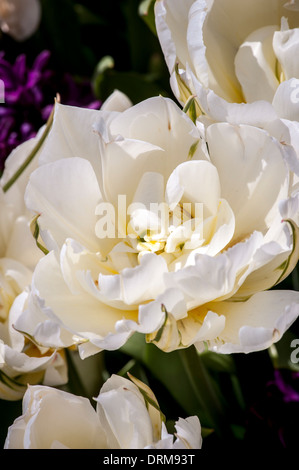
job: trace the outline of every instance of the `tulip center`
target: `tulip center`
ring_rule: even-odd
[[[128,237],[131,245],[138,253],[139,258],[146,253],[150,252],[158,254],[168,258],[168,261],[182,255],[183,250],[193,249],[199,247],[204,243],[203,232],[203,215],[202,204],[198,203],[196,208],[193,210],[190,203],[178,204],[172,211],[166,202],[158,204],[152,204],[149,209],[144,208],[140,208],[132,212],[128,226]]]

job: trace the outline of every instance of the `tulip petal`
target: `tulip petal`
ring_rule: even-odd
[[[151,421],[145,405],[144,399],[136,386],[131,382],[126,379],[119,377],[113,375],[103,386],[97,398],[97,411],[100,421],[106,431],[109,448],[118,449],[130,449],[143,448],[153,441],[153,433]],[[114,406],[117,401],[118,407]]]
[[[299,68],[298,61],[294,60],[294,57],[298,56],[299,52],[299,28],[288,29],[288,24],[285,19],[282,23],[282,27],[281,31],[275,32],[273,40],[273,48],[279,62],[280,63],[284,73],[285,81],[295,77],[299,77]]]
[[[293,121],[298,122],[299,118],[299,112],[298,108],[299,98],[299,78],[293,78],[292,79],[285,81],[279,85],[273,99],[273,107],[280,118],[287,119]],[[299,77],[299,72],[297,76]]]
[[[221,353],[243,352],[247,353],[266,349],[279,340],[285,332],[297,318],[299,314],[299,293],[294,291],[282,290],[276,290],[272,291],[260,292],[254,295],[248,300],[244,302],[232,302],[228,301],[219,303],[213,303],[210,307],[219,314],[225,316],[226,319],[224,331],[219,335],[220,342],[213,349]]]
[[[65,158],[73,157],[86,158],[90,161],[98,177],[101,175],[101,170],[98,137],[94,131],[93,126],[100,115],[100,111],[86,108],[81,108],[73,106],[65,105],[56,102],[55,106],[53,123],[45,145],[42,148],[39,155],[39,164],[41,165]],[[82,141],[81,135],[89,136]]]
[[[95,252],[99,250],[99,242],[94,230],[97,221],[95,213],[95,208],[101,200],[101,194],[96,177],[91,165],[87,160],[79,158],[65,159],[39,167],[36,171],[32,173],[26,192],[25,197],[27,207],[36,213],[41,214],[39,218],[39,223],[40,227],[49,230],[56,242],[62,246],[66,238],[74,238]],[[81,188],[84,187],[84,191],[77,191]]]
[[[226,123],[210,125],[207,131],[207,138],[212,162],[218,169],[223,197],[228,201],[235,215],[236,224],[234,240],[239,240],[256,230],[265,231],[271,224],[278,212],[278,201],[288,196],[288,178],[281,147],[265,131],[249,126],[232,126]]]
[[[215,214],[218,208],[220,195],[220,183],[218,173],[216,167],[209,162],[205,161],[189,161],[177,166],[169,178],[166,187],[166,198],[167,202],[171,208],[176,206],[181,201],[182,203],[187,202],[193,204],[198,203],[203,205],[203,214],[204,218]],[[195,213],[195,209],[193,206],[193,210]]]
[[[278,28],[274,26],[266,26],[251,33],[241,45],[235,57],[235,66],[236,74],[241,85],[244,96],[247,103],[253,102],[257,100],[267,100],[271,103],[279,82],[275,74],[276,68],[276,57],[272,48],[273,34]]]

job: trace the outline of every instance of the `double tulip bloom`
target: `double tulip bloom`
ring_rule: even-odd
[[[132,107],[123,95],[115,93],[99,111],[56,105],[53,127],[38,157],[40,166],[31,173],[25,195],[26,208],[36,217],[41,237],[39,242],[48,254],[42,257],[35,269],[29,297],[15,324],[16,330],[24,332],[38,344],[50,348],[78,347],[82,359],[103,349],[112,350],[121,347],[134,332],[145,333],[147,341],[154,342],[161,350],[169,351],[194,345],[200,350],[206,347],[219,352],[250,352],[266,348],[279,339],[299,314],[298,293],[284,290],[267,290],[288,276],[297,260],[298,195],[296,191],[295,176],[290,166],[288,149],[264,130],[247,125],[234,126],[228,123],[213,123],[205,129],[200,123],[196,124],[170,99],[154,97]]]

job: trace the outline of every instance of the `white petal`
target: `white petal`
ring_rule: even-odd
[[[277,114],[280,118],[287,119],[293,121],[299,121],[299,112],[298,108],[299,98],[299,78],[291,78],[290,80],[285,81],[279,85],[277,90],[273,99],[273,106]],[[299,77],[299,72],[297,76]]]
[[[261,127],[275,119],[277,119],[277,115],[271,103],[264,100],[256,101],[252,103],[231,103],[225,100],[209,89],[205,89],[193,75],[192,80],[199,103],[204,112],[215,122],[226,122],[237,125],[242,124],[246,124]]]
[[[38,142],[40,134],[42,133],[42,129],[38,132],[37,136],[24,142],[15,148],[7,158],[5,161],[5,166],[3,174],[1,177],[1,188],[13,177],[30,154]],[[16,215],[23,215],[25,207],[24,202],[24,193],[30,174],[38,167],[38,158],[36,154],[36,158],[34,158],[22,173],[16,181],[5,194],[4,198],[8,204],[13,203]]]
[[[182,64],[187,64],[189,56],[186,42],[188,23],[188,13],[191,6],[194,3],[193,0],[186,0],[183,5],[182,2],[178,0],[164,0],[155,3],[155,17],[156,27],[159,39],[170,74],[173,70],[177,59],[178,58]]]
[[[99,395],[96,399],[97,403],[97,410],[101,423],[107,434],[109,448],[132,449],[143,448],[153,441],[153,433],[151,421],[145,405],[144,399],[136,386],[128,380],[121,377],[117,377],[113,375],[104,385],[101,390]]]
[[[101,175],[101,170],[99,146],[99,139],[93,128],[94,124],[100,116],[100,111],[86,108],[82,108],[56,103],[53,123],[49,134],[43,146],[39,155],[39,163],[40,165],[64,158],[74,157],[85,158],[89,159],[98,177]],[[81,138],[84,134],[84,139]]]
[[[189,159],[190,149],[201,141],[201,134],[190,119],[179,108],[173,101],[160,97],[154,97],[137,104],[124,112],[116,114],[104,122],[105,126],[98,130],[104,140],[103,149],[103,185],[107,199],[115,203],[119,194],[128,196],[128,204],[130,203],[142,175],[145,171],[161,173],[166,180],[172,171],[180,163]],[[201,148],[201,145],[197,145],[193,158],[207,159]]]
[[[281,3],[271,0],[253,0],[249,2],[241,2],[237,0],[222,0],[224,1],[201,2],[207,6],[208,12],[203,27],[203,40],[206,47],[206,59],[214,76],[214,80],[210,79],[209,87],[221,96],[229,101],[238,102],[238,89],[234,72],[234,60],[236,51],[250,33],[264,26],[279,24],[281,16],[287,16],[292,29],[298,22],[298,12],[288,12]]]
[[[243,352],[247,353],[266,349],[279,340],[285,332],[297,318],[299,314],[299,292],[283,290],[275,290],[257,293],[248,300],[244,302],[222,302],[218,304],[213,303],[213,308],[219,314],[225,315],[226,319],[226,327],[220,336],[220,340],[225,341],[223,345],[215,346],[215,350],[222,353]]]
[[[4,446],[4,449],[22,449],[24,445],[24,435],[26,427],[26,423],[23,417],[18,417],[11,426],[9,426]]]
[[[30,229],[30,222],[29,217],[25,216],[21,216],[16,219],[11,232],[9,242],[7,246],[6,252],[6,256],[17,260],[25,266],[32,270],[33,270],[36,264],[43,254],[41,250],[37,246],[33,236]]]
[[[103,103],[101,106],[101,111],[113,111],[122,112],[124,111],[133,105],[131,101],[128,97],[128,96],[118,90],[115,90]]]
[[[258,100],[266,100],[271,102],[279,82],[276,76],[276,57],[272,48],[273,34],[279,28],[274,26],[266,26],[256,30],[247,37],[239,49],[235,57],[235,64],[236,74],[241,85],[245,100],[248,103]]]
[[[192,416],[185,419],[179,418],[179,420],[175,422],[176,433],[178,441],[176,441],[174,448],[180,448],[179,444],[183,445],[181,448],[196,449],[200,449],[202,445],[201,428],[200,422],[197,416]]]
[[[46,229],[50,231],[55,240],[61,247],[65,240],[70,237],[75,239],[94,251],[99,251],[99,241],[95,234],[95,226],[97,221],[95,213],[96,207],[101,200],[101,194],[96,177],[91,165],[86,159],[75,158],[71,159],[65,159],[39,167],[31,176],[25,195],[26,204],[29,209],[41,215],[38,220],[41,229]]]
[[[278,142],[276,142],[264,131],[251,126],[232,126],[225,123],[211,125],[207,130],[207,137],[212,163],[217,167],[223,196],[229,203],[235,215],[236,227],[234,236],[235,240],[241,239],[256,230],[264,230],[269,227],[278,211],[278,202],[288,196],[288,173],[283,158],[283,152]]]
[[[56,352],[52,353],[52,356],[36,357],[31,357],[24,353],[16,351],[8,346],[5,346],[4,351],[4,356],[5,364],[10,367],[16,372],[20,374],[31,373],[43,370],[55,360]]]
[[[284,25],[282,25],[282,30],[275,32],[273,40],[273,48],[278,60],[282,67],[286,81],[292,78],[299,78],[299,66],[297,60],[294,60],[294,57],[298,56],[299,52],[299,28],[289,29],[285,29]],[[286,23],[286,28],[288,26]]]
[[[105,434],[100,424],[96,413],[88,399],[70,394],[53,388],[35,386],[28,388],[23,402],[24,406],[23,418],[26,423],[26,427],[24,435],[23,448],[40,449],[50,449],[53,443],[57,442],[61,443],[63,447],[76,449],[81,448],[102,448],[106,446],[106,439]],[[14,424],[10,431],[11,435],[14,431]]]
[[[198,203],[203,205],[203,213],[205,218],[216,213],[218,208],[220,193],[220,184],[217,169],[210,162],[204,161],[190,161],[177,166],[173,173],[169,177],[166,188],[166,200],[171,208],[178,204],[181,200],[182,204],[185,202],[193,204]]]
[[[163,292],[164,286],[163,276],[168,270],[165,260],[161,257],[154,254],[148,253],[141,257],[140,265],[132,269],[128,268],[124,269],[121,274],[122,279],[123,297],[125,303],[129,305],[132,304],[138,304],[145,301],[153,299]]]
[[[221,298],[225,296],[231,296],[237,288],[238,277],[248,265],[257,249],[261,245],[263,238],[260,233],[256,232],[245,242],[236,244],[234,247],[215,257],[204,255],[198,255],[195,259],[195,265],[181,269],[176,272],[165,275],[165,283],[167,287],[177,287],[183,292],[188,300],[188,310],[208,302],[212,300]]]
[[[273,121],[268,123],[264,128],[276,139],[283,144],[284,150],[284,158],[290,171],[290,184],[291,188],[290,191],[292,194],[292,185],[294,188],[298,181],[299,173],[299,122],[285,119],[277,119]]]

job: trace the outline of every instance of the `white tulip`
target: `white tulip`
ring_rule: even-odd
[[[105,382],[96,400],[97,404],[96,411],[87,398],[76,396],[60,390],[43,386],[29,386],[23,400],[23,414],[9,427],[4,449],[150,449],[154,448],[163,449],[200,449],[202,444],[201,427],[197,415],[184,419],[180,418],[176,423],[176,438],[167,432],[158,403],[152,391],[144,384],[138,380],[133,378],[134,382],[119,376],[113,375]]]
[[[78,345],[80,356],[84,358],[103,349],[113,350],[121,347],[135,331],[145,334],[147,339],[167,351],[195,344],[200,350],[205,345],[220,351],[231,349],[249,351],[265,348],[279,339],[299,314],[299,293],[286,291],[267,291],[291,272],[298,260],[298,196],[288,148],[271,137],[266,131],[247,125],[234,126],[227,123],[209,125],[204,137],[202,124],[196,124],[169,99],[155,97],[128,108],[121,111],[109,110],[95,111],[60,105],[56,107],[53,127],[39,157],[39,167],[31,174],[25,197],[27,207],[37,218],[43,243],[49,253],[40,260],[35,269],[27,305],[15,324],[18,331],[24,331],[44,347],[60,348]],[[251,301],[255,306],[254,312],[250,310]],[[244,331],[249,333],[244,341]]]
[[[43,348],[38,348],[21,333],[15,330],[14,326],[27,301],[33,270],[42,253],[37,247],[30,229],[31,217],[24,204],[24,192],[28,177],[34,165],[32,164],[14,185],[7,192],[3,192],[2,188],[14,172],[17,165],[21,164],[36,143],[37,137],[26,142],[13,151],[6,161],[5,171],[1,178],[0,199],[0,349],[0,398],[7,400],[17,400],[22,398],[28,383],[62,384],[67,381],[66,367],[63,355],[55,351],[48,351]]]
[[[249,1],[243,0],[190,0],[182,2],[178,0],[158,0],[155,5],[155,12],[157,32],[171,78],[172,89],[181,103],[185,103],[189,95],[195,94],[204,115],[198,117],[205,122],[209,119],[215,122],[243,123],[263,127],[279,139],[282,133],[286,143],[292,145],[299,156],[298,139],[293,136],[293,120],[298,125],[299,79],[299,67],[297,58],[299,50],[299,20],[298,3],[294,1],[286,2],[282,0]]]

